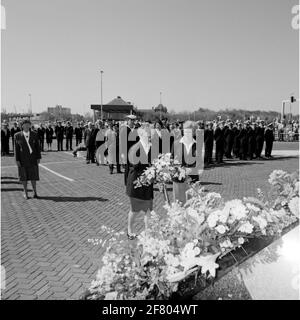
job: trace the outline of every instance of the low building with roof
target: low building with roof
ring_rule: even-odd
[[[122,120],[128,115],[132,114],[136,114],[137,109],[134,106],[131,102],[127,102],[123,100],[120,96],[119,96],[106,104],[103,104],[102,108],[103,112],[103,119],[116,120]],[[101,105],[97,104],[98,105],[92,103],[91,108],[96,114],[96,119],[99,119],[101,116]]]

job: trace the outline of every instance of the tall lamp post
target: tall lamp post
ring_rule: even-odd
[[[160,92],[160,122],[162,119],[162,97],[161,99],[162,95],[162,92]]]
[[[100,71],[101,77],[101,121],[103,121],[103,88],[102,84],[103,76],[103,72],[102,70]]]
[[[31,113],[32,115],[32,98],[30,97],[32,97],[30,93],[29,94],[29,110],[28,110],[30,115]]]

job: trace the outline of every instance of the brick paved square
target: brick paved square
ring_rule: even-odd
[[[129,204],[123,182],[123,175],[119,174],[110,175],[107,166],[86,165],[84,158],[73,158],[72,154],[64,152],[44,152],[40,170],[40,180],[38,187],[40,199],[23,200],[22,188],[17,179],[17,170],[12,157],[2,157],[1,178],[1,207],[2,211],[1,238],[2,247],[1,260],[6,270],[6,289],[2,291],[2,299],[78,299],[96,274],[101,262],[101,256],[104,249],[100,246],[95,246],[87,240],[95,238],[108,239],[109,236],[101,231],[101,225],[107,225],[118,231],[126,229]],[[299,168],[298,144],[278,144],[274,146],[274,160],[247,161],[229,160],[224,165],[210,168],[204,172],[200,182],[207,190],[221,193],[226,199],[241,198],[245,196],[254,196],[258,187],[265,191],[268,189],[268,176],[275,168],[292,172]],[[161,212],[164,201],[162,194],[155,192],[155,210]],[[137,223],[137,230],[142,229],[142,215]],[[169,196],[172,197],[172,191],[170,186]]]

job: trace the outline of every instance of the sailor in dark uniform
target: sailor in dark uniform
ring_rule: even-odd
[[[207,122],[206,128],[204,131],[204,142],[205,148],[204,161],[205,165],[208,165],[213,163],[212,159],[213,147],[214,140],[213,123],[211,122]]]
[[[247,160],[248,142],[248,130],[249,124],[248,122],[244,122],[244,124],[238,136],[239,140],[240,149],[239,150],[239,154],[240,160]]]
[[[239,135],[242,128],[242,124],[238,121],[236,121],[236,125],[234,126],[232,130],[233,130],[234,139],[233,140],[233,153],[236,159],[240,157],[240,142]]]
[[[71,152],[73,150],[72,147],[73,131],[73,127],[70,122],[69,120],[67,123],[67,125],[65,129],[66,143],[66,150],[68,151],[70,147]]]
[[[225,146],[224,149],[226,158],[231,159],[232,159],[232,152],[234,139],[233,124],[230,120],[225,127],[224,132],[224,142]]]
[[[250,124],[247,131],[248,141],[248,155],[250,160],[252,160],[254,156],[256,143],[255,130],[255,124],[251,125]]]
[[[216,145],[216,161],[218,164],[223,163],[224,145],[224,121],[220,121],[217,125],[217,126],[214,133],[214,137]]]
[[[56,127],[55,128],[55,133],[57,141],[57,151],[63,151],[63,147],[64,131],[64,127],[62,125],[61,121],[58,121],[58,123]]]
[[[264,132],[265,130],[264,125],[264,121],[260,121],[258,125],[255,130],[256,134],[255,133],[256,141],[256,146],[255,150],[256,158],[258,159],[262,159],[261,154],[263,149],[264,139]]]
[[[265,130],[265,132],[264,136],[266,144],[265,147],[265,157],[269,159],[269,158],[273,157],[271,155],[272,151],[274,138],[273,125],[274,124],[270,123]]]

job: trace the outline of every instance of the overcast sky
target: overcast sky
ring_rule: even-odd
[[[8,111],[28,109],[29,98],[27,94],[32,93],[33,112],[39,112],[57,104],[72,108],[72,112],[86,113],[90,104],[100,103],[100,69],[104,70],[103,79],[103,102],[107,103],[118,95],[141,108],[150,108],[159,104],[159,92],[162,91],[162,101],[169,109],[192,111],[200,107],[207,107],[216,110],[223,108],[234,108],[274,110],[280,111],[281,101],[293,93],[298,97],[298,47],[298,32],[291,28],[292,15],[291,10],[298,0],[108,0],[2,0],[6,13],[6,30],[2,30],[2,106]]]

